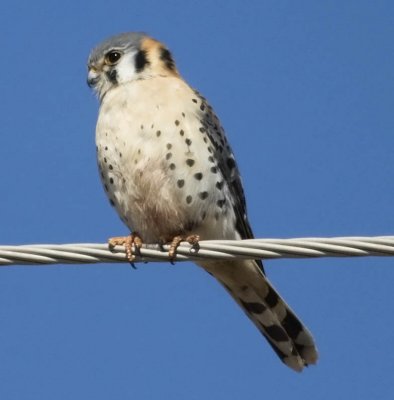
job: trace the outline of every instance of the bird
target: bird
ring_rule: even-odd
[[[131,233],[127,236],[109,239],[109,246],[124,244],[128,260],[133,260],[132,245],[138,250],[143,243],[171,243],[170,253],[173,257],[180,241],[186,240],[195,245],[199,239],[227,239],[231,240],[250,239],[254,237],[247,215],[245,195],[237,162],[224,130],[212,107],[204,97],[181,77],[172,54],[165,44],[142,32],[128,32],[112,36],[96,46],[89,54],[87,83],[97,95],[100,104],[96,128],[96,140],[97,162],[103,186],[111,204]],[[281,297],[266,276],[261,260],[204,260],[196,262],[220,283],[256,326],[285,365],[298,372],[317,362],[318,352],[311,333]]]

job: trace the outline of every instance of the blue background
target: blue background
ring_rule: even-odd
[[[243,175],[251,221],[257,237],[286,237],[394,234],[394,133],[393,100],[394,86],[394,3],[390,1],[150,1],[3,1],[0,19],[0,79],[1,101],[0,114],[1,244],[104,242],[108,237],[128,233],[106,200],[96,170],[94,132],[98,104],[86,85],[86,59],[91,48],[109,35],[130,30],[144,30],[168,44],[185,79],[204,94],[213,105],[227,131]],[[24,399],[240,399],[244,398],[339,399],[391,399],[393,391],[394,349],[394,259],[377,257],[266,261],[266,269],[272,281],[314,333],[321,355],[319,364],[298,375],[281,364],[262,337],[217,283],[193,264],[142,264],[136,272],[126,264],[25,267],[5,267],[0,269],[0,398],[5,400]]]

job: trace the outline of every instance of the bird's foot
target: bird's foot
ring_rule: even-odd
[[[116,245],[124,245],[127,260],[132,264],[135,258],[135,254],[139,254],[143,243],[141,238],[137,232],[132,232],[130,235],[121,237],[114,237],[109,239],[108,242],[109,249],[112,251]],[[134,254],[133,252],[133,244],[134,246]]]
[[[193,248],[197,248],[199,243],[200,238],[199,235],[190,235],[186,236],[180,235],[174,237],[171,242],[168,254],[170,258],[172,263],[173,263],[174,259],[175,259],[177,250],[179,246],[182,241],[185,241],[192,245]]]

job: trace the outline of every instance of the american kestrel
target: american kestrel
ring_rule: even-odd
[[[185,239],[194,244],[198,239],[251,239],[253,235],[247,216],[245,198],[239,171],[232,151],[219,120],[205,98],[185,82],[180,75],[170,52],[162,43],[142,33],[125,33],[109,38],[91,52],[88,62],[88,84],[96,91],[100,101],[100,107],[96,131],[97,159],[103,185],[110,201],[132,234],[126,239],[115,238],[110,244],[122,243],[126,245],[127,257],[132,259],[131,244],[141,247],[141,240],[147,243],[173,243],[172,256],[179,241]],[[218,280],[253,322],[285,364],[297,371],[317,362],[318,354],[311,334],[267,280],[260,260],[215,261],[202,260],[198,264]]]

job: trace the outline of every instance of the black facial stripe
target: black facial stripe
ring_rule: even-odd
[[[160,58],[164,63],[168,69],[173,70],[175,69],[175,64],[171,54],[169,50],[165,48],[161,48],[160,51]]]
[[[135,60],[135,64],[136,72],[141,72],[146,66],[150,64],[149,60],[147,58],[147,54],[145,50],[140,50],[136,55]]]
[[[106,72],[106,75],[108,79],[111,83],[116,84],[117,82],[117,73],[116,69],[111,69],[111,70]]]

